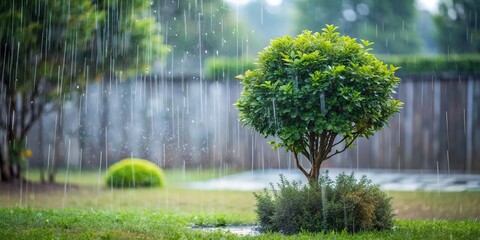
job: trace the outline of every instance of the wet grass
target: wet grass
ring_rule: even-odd
[[[480,220],[480,192],[438,192],[416,191],[411,192],[399,191],[392,191],[386,193],[392,197],[393,205],[395,209],[397,217],[401,219],[427,219],[460,220],[470,219],[473,220]]]
[[[0,230],[0,239],[176,239],[187,236],[191,239],[199,239],[203,237],[203,232],[194,231],[189,228],[189,223],[195,221],[195,216],[177,213],[173,214],[168,212],[158,211],[94,211],[65,209],[57,210],[44,210],[22,209],[0,209]],[[211,236],[216,236],[213,232]]]
[[[255,200],[251,192],[237,191],[206,191],[185,189],[183,184],[193,181],[209,179],[228,174],[214,170],[178,170],[165,170],[167,187],[163,189],[111,189],[104,186],[103,174],[96,171],[71,172],[69,175],[59,172],[57,179],[58,184],[51,188],[44,188],[39,184],[23,184],[21,188],[0,189],[0,239],[37,239],[41,236],[45,239],[131,239],[135,238],[148,239],[201,239],[236,238],[235,235],[219,232],[205,232],[189,228],[192,226],[215,226],[249,224],[255,224]],[[287,237],[277,234],[263,234],[254,238],[263,239],[304,239],[315,238],[336,239],[340,238],[351,239],[479,239],[480,232],[478,220],[480,216],[480,192],[387,192],[392,196],[398,219],[396,229],[391,231],[361,233],[352,235],[347,233],[310,234],[306,233]],[[30,180],[38,181],[38,171],[30,171],[28,176]]]
[[[160,211],[94,211],[65,209],[57,210],[40,210],[15,208],[13,209],[0,209],[0,239],[129,239],[237,239],[241,237],[220,231],[204,231],[190,227],[198,216]],[[276,233],[267,233],[256,236],[242,237],[256,239],[477,239],[480,234],[480,223],[473,221],[438,221],[398,220],[394,230],[375,232],[364,232],[353,234],[342,232],[319,233],[315,234],[303,233],[291,236],[286,236]]]
[[[67,177],[64,171],[59,171],[57,178],[58,185],[52,189],[43,189],[38,185],[23,185],[22,189],[17,188],[7,191],[0,189],[0,207],[23,207],[43,209],[59,208],[125,210],[143,210],[148,209],[188,213],[195,212],[214,214],[223,214],[236,219],[235,223],[252,224],[255,220],[255,200],[251,192],[243,191],[207,191],[187,189],[183,186],[189,182],[219,177],[232,173],[215,170],[202,170],[196,169],[184,171],[180,170],[165,170],[167,187],[163,189],[154,188],[132,189],[111,189],[105,186],[103,174],[96,171],[71,172]],[[451,220],[480,219],[480,192],[420,192],[391,191],[387,192],[393,199],[393,204],[398,219],[440,219]],[[39,176],[39,171],[30,171],[27,176],[29,180],[38,182]],[[68,185],[64,185],[67,178]]]
[[[72,172],[68,176],[61,171],[57,176],[57,186],[48,188],[39,184],[24,184],[19,188],[15,188],[9,191],[0,190],[0,206],[9,208],[18,207],[40,209],[84,209],[125,211],[140,210],[150,210],[185,213],[197,213],[211,215],[226,216],[231,224],[252,223],[256,220],[253,210],[255,201],[252,193],[243,191],[208,191],[187,189],[183,186],[188,182],[208,179],[222,176],[228,173],[211,170],[190,170],[186,171],[178,170],[166,170],[165,174],[167,183],[165,188],[114,189],[106,187],[103,174],[94,171]],[[39,176],[38,172],[32,171],[28,174],[28,179],[34,182],[38,182]]]

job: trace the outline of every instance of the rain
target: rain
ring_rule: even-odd
[[[367,176],[384,191],[434,192],[438,201],[444,192],[480,192],[480,90],[479,71],[462,65],[461,56],[470,57],[467,63],[478,64],[480,48],[479,4],[469,0],[413,0],[402,3],[355,0],[334,1],[292,0],[70,0],[45,1],[9,0],[1,3],[0,19],[2,25],[0,33],[1,82],[0,89],[0,160],[1,166],[0,203],[2,207],[104,209],[115,210],[148,209],[218,214],[236,203],[221,192],[241,192],[251,200],[250,215],[230,225],[248,225],[247,235],[260,234],[249,225],[255,225],[253,192],[257,192],[279,181],[279,173],[292,180],[308,182],[297,168],[293,154],[285,148],[274,149],[269,142],[280,142],[278,136],[265,137],[239,120],[239,111],[235,105],[242,94],[243,86],[237,76],[257,67],[258,56],[275,38],[299,35],[304,29],[319,33],[326,24],[336,24],[342,34],[374,42],[371,52],[386,63],[402,64],[396,75],[402,80],[392,97],[404,103],[400,112],[390,119],[387,126],[370,137],[356,139],[352,147],[324,162],[321,167],[334,177],[343,172]],[[105,175],[111,165],[128,158],[146,159],[166,172],[166,189],[146,190],[116,189],[105,184]],[[430,219],[440,218],[476,219],[480,218],[480,207],[474,207],[470,215],[443,216],[434,209],[415,217],[396,204],[399,218]],[[282,108],[275,99],[271,99],[269,116],[277,129],[283,126],[277,115]],[[328,115],[327,93],[322,91],[317,97],[322,115]],[[194,191],[199,198],[194,206],[186,206],[187,191]],[[56,193],[55,203],[43,204],[38,200],[52,192]],[[301,164],[309,167],[309,159],[301,157]],[[293,79],[296,88],[303,79]]]

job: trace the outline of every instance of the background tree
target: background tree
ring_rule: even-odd
[[[394,76],[396,67],[386,65],[369,52],[370,42],[364,41],[360,44],[348,36],[341,36],[333,25],[327,25],[323,32],[313,34],[309,31],[305,31],[296,38],[287,36],[272,40],[271,45],[258,55],[257,69],[247,72],[239,77],[244,87],[241,97],[236,104],[240,112],[240,120],[265,136],[272,136],[276,139],[270,143],[276,148],[281,147],[292,152],[296,161],[296,165],[312,184],[317,184],[322,162],[350,147],[357,137],[369,137],[389,123],[388,119],[399,110],[402,103],[391,97],[400,79]],[[310,164],[310,170],[301,165],[299,154],[304,155]]]
[[[165,37],[166,43],[171,46],[171,57],[178,62],[178,65],[182,64],[189,69],[199,69],[203,61],[206,57],[216,55],[237,56],[242,54],[241,49],[242,36],[245,31],[242,22],[235,18],[235,14],[223,0],[205,0],[201,1],[191,0],[175,0],[169,1],[155,0],[152,8],[161,24]]]
[[[334,1],[322,0],[299,0],[297,3],[298,14],[297,23],[297,32],[305,29],[309,29],[313,31],[318,31],[326,24],[333,24],[339,26],[343,34],[349,35],[353,37],[369,40],[376,43],[374,53],[380,53],[396,54],[403,53],[417,53],[420,49],[420,37],[415,26],[415,19],[417,13],[414,0],[398,1],[390,1],[374,0],[370,1],[362,0]]]
[[[70,92],[87,84],[89,79],[102,81],[105,94],[108,94],[108,86],[121,77],[126,78],[136,74],[152,72],[154,64],[162,58],[166,51],[156,20],[151,14],[150,3],[141,0],[127,1],[53,0],[37,1],[16,1],[2,2],[0,20],[3,27],[0,36],[2,47],[2,92],[1,97],[5,99],[0,109],[4,117],[1,123],[5,136],[4,144],[8,145],[9,155],[2,160],[4,172],[2,178],[20,177],[21,173],[22,159],[19,154],[26,144],[25,139],[28,131],[48,107],[57,113],[54,153],[48,174],[49,180],[54,181],[56,162],[62,159],[64,140],[63,136],[61,112],[63,103],[70,98]],[[108,117],[108,101],[102,104],[107,107],[102,114]],[[101,149],[105,149],[105,142],[101,141]],[[103,125],[108,125],[108,119],[104,118]],[[105,131],[99,139],[104,140]]]
[[[442,0],[439,5],[439,14],[434,17],[434,20],[438,30],[438,45],[440,52],[447,53],[467,53],[480,52],[480,1],[472,0]]]
[[[20,179],[25,162],[22,152],[26,147],[26,135],[36,121],[41,117],[48,103],[65,97],[75,78],[76,70],[75,65],[72,61],[76,52],[85,46],[91,35],[95,25],[95,12],[89,0],[72,0],[67,2],[51,0],[37,0],[31,1],[22,0],[18,1],[1,1],[0,6],[0,36],[1,54],[0,59],[1,77],[0,96],[1,100],[0,111],[1,115],[0,124],[2,130],[4,149],[8,153],[4,154],[0,166],[2,170],[2,180]]]

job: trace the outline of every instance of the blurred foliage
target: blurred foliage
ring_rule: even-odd
[[[291,234],[299,233],[303,231],[314,232],[346,230],[352,232],[375,230],[389,230],[394,226],[394,217],[391,199],[375,185],[364,176],[357,181],[353,174],[349,175],[343,173],[338,176],[335,182],[329,178],[328,173],[322,174],[319,184],[313,188],[294,181],[290,182],[282,176],[276,188],[272,185],[271,191],[266,190],[262,193],[254,194],[257,200],[256,209],[258,215],[261,231],[270,231]]]
[[[399,69],[395,72],[398,74],[424,74],[439,73],[480,74],[480,54],[453,54],[451,55],[378,55],[378,58],[389,64],[399,67]],[[255,68],[254,60],[250,59],[242,59],[222,57],[214,59],[212,58],[207,59],[205,69],[206,79],[211,80],[215,80],[230,79],[249,69],[251,70]]]
[[[68,93],[76,84],[77,76],[83,71],[77,64],[76,54],[88,49],[88,44],[94,33],[97,17],[101,19],[102,15],[95,12],[95,8],[89,0],[72,0],[67,2],[57,0],[33,1],[22,0],[18,1],[0,1],[0,43],[1,47],[0,54],[1,81],[0,94],[0,114],[4,117],[0,118],[0,126],[5,136],[2,144],[11,146],[24,141],[28,132],[44,111],[47,103],[53,103],[57,100],[62,100],[68,98]],[[23,167],[19,160],[22,152],[10,147],[11,152],[3,159],[3,152],[0,156],[0,168],[2,172],[2,180],[10,180],[14,178],[20,178]]]
[[[451,54],[452,53],[476,53],[480,52],[480,1],[476,0],[441,0],[439,6],[439,14],[434,17],[435,23],[438,29],[438,34],[437,38],[440,52]]]
[[[254,69],[255,65],[253,59],[244,58],[226,57],[211,57],[206,60],[204,69],[205,69],[205,79],[214,81],[219,80],[229,80],[234,79],[238,75],[244,72],[248,69]]]
[[[155,17],[151,11],[152,9],[150,1],[138,0],[123,1],[119,0],[99,0],[95,1],[96,13],[96,28],[93,37],[89,42],[87,50],[82,55],[85,59],[87,69],[82,69],[99,80],[106,76],[113,81],[116,78],[126,78],[130,76],[141,74],[148,74],[152,72],[155,64],[165,59],[167,53],[167,49],[158,24]]]
[[[463,54],[461,55],[437,55],[433,56],[417,55],[399,55],[381,56],[379,57],[387,63],[400,67],[398,71],[399,74],[434,73],[456,73],[460,74],[464,73],[469,74],[480,74],[480,54]]]
[[[294,154],[298,167],[311,182],[317,182],[320,166],[323,161],[343,151],[350,146],[357,137],[369,137],[389,123],[389,118],[399,111],[402,103],[390,97],[400,80],[394,74],[398,68],[385,64],[368,51],[370,42],[364,41],[360,44],[350,37],[340,35],[335,26],[328,25],[319,34],[306,31],[294,38],[286,36],[272,40],[271,45],[260,52],[256,68],[239,76],[244,89],[236,105],[239,110],[240,120],[265,136],[272,136],[276,139],[270,143],[276,148],[283,147]],[[299,165],[298,154],[303,154],[312,166],[309,174]],[[331,153],[333,147],[341,143],[345,148]],[[335,143],[337,135],[343,139]]]
[[[87,49],[89,41],[94,33],[96,20],[102,19],[102,14],[96,14],[94,7],[89,0],[72,0],[70,5],[63,1],[48,0],[44,1],[1,1],[0,23],[2,27],[0,31],[1,57],[2,84],[6,87],[6,91],[12,91],[24,95],[36,90],[43,95],[51,95],[51,97],[59,97],[63,91],[67,91],[73,82],[77,67],[73,54]],[[40,84],[42,89],[36,89]]]
[[[106,182],[107,186],[112,187],[122,188],[149,187],[163,187],[165,184],[165,178],[163,173],[161,169],[156,165],[148,160],[132,158],[127,158],[129,159],[124,159],[110,166],[106,174]]]
[[[356,0],[340,1],[318,0],[299,0],[297,4],[298,13],[297,16],[297,27],[298,31],[305,29],[313,31],[318,31],[326,24],[333,24],[340,27],[343,34],[358,38],[375,42],[374,53],[384,53],[393,54],[418,52],[420,49],[420,36],[415,27],[415,19],[417,13],[414,0],[393,1],[375,0]]]
[[[1,1],[0,6],[0,43],[2,47],[0,53],[2,79],[0,112],[5,118],[0,118],[0,125],[6,132],[6,144],[16,141],[23,141],[29,130],[42,114],[48,104],[52,108],[69,99],[69,93],[87,84],[89,78],[94,77],[97,81],[106,77],[111,80],[128,76],[132,74],[148,73],[154,64],[165,57],[166,49],[155,18],[151,16],[149,2],[141,0],[124,1],[116,0],[36,0],[30,1],[22,0],[20,1]],[[0,163],[10,161],[1,159]],[[10,168],[1,166],[1,170]],[[6,172],[2,177],[10,175]]]
[[[170,45],[170,53],[174,59],[182,59],[182,63],[193,59],[194,67],[199,66],[199,60],[209,56],[217,55],[236,56],[241,55],[240,48],[237,46],[239,39],[244,31],[241,22],[238,22],[229,6],[222,0],[174,0],[168,1],[158,0],[154,0],[152,8],[156,16],[162,27],[162,31],[165,35],[165,40],[166,44]]]

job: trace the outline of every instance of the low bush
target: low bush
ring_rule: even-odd
[[[323,174],[318,186],[308,186],[296,181],[289,182],[282,175],[277,188],[272,185],[272,189],[255,195],[257,200],[256,209],[261,231],[280,232],[286,234],[293,234],[305,231],[311,232],[334,231],[341,231],[346,230],[350,232],[391,229],[394,224],[394,216],[390,198],[368,179],[364,176],[358,181],[353,174],[349,175],[342,173],[337,178],[335,182],[329,178],[327,174]]]
[[[106,182],[108,186],[113,187],[127,187],[125,188],[134,187],[163,187],[165,183],[164,176],[163,172],[158,166],[151,162],[147,160],[134,158],[128,158],[120,161],[110,166],[107,172],[106,177]]]

